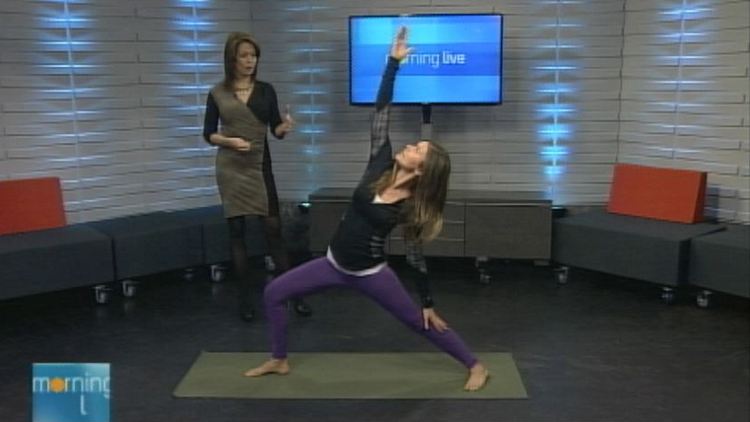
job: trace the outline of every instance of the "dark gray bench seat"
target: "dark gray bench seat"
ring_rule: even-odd
[[[110,237],[84,224],[78,224],[59,228],[4,235],[0,236],[0,299],[4,299],[110,282],[114,280],[113,257]]]
[[[172,270],[187,268],[202,264],[202,235],[200,226],[165,212],[155,212],[153,213],[116,218],[86,223],[108,236],[111,240],[114,257],[115,280],[122,280]]]
[[[231,260],[229,233],[227,222],[223,214],[222,206],[217,205],[177,211],[167,213],[172,217],[196,226],[200,227],[203,253],[202,264],[213,264],[225,262]],[[248,256],[260,256],[266,254],[266,243],[262,225],[259,218],[247,217],[246,222],[246,229],[245,238]]]
[[[723,230],[723,226],[711,223],[683,224],[643,218],[612,214],[602,210],[597,210],[556,219],[553,228],[553,260],[563,265],[582,268],[660,284],[667,286],[677,286],[687,282],[687,276],[690,241],[696,237]]]
[[[688,283],[692,285],[719,292],[750,298],[750,226],[728,225],[725,231],[710,234],[693,239],[691,244]]]

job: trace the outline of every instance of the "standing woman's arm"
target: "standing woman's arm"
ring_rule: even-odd
[[[288,105],[283,120],[279,111],[278,100],[276,92],[274,88],[271,84],[267,84],[268,91],[267,96],[268,105],[270,114],[269,119],[269,125],[274,136],[278,139],[283,139],[285,135],[293,129],[294,121],[289,114]]]
[[[220,111],[211,93],[209,93],[205,112],[204,121],[203,138],[210,144],[232,149],[237,151],[246,152],[250,150],[251,146],[250,142],[238,137],[227,137],[218,132],[218,127],[220,116]]]
[[[217,105],[211,93],[209,93],[207,99],[205,111],[204,121],[203,136],[205,141],[212,144],[211,135],[218,132],[219,110]]]

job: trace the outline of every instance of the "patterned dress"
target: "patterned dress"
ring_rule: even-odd
[[[268,150],[267,135],[268,127],[274,128],[281,122],[276,95],[272,85],[257,80],[247,104],[243,103],[229,90],[220,83],[211,89],[207,101],[204,129],[204,138],[208,141],[211,134],[218,132],[227,137],[240,137],[252,143],[250,152],[242,152],[219,146],[216,157],[216,179],[226,218],[247,215],[273,216],[278,215],[278,199],[272,172],[270,155]],[[219,131],[219,121],[222,125]]]

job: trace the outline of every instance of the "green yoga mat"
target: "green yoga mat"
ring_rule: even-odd
[[[175,397],[275,399],[516,399],[528,398],[511,353],[480,353],[476,355],[490,371],[490,378],[482,391],[466,392],[463,387],[467,373],[465,368],[443,353],[298,353],[290,354],[291,373],[283,376],[273,374],[256,378],[244,377],[243,372],[268,360],[268,353],[220,353],[202,352],[174,391]]]

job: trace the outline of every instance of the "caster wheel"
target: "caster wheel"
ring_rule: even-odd
[[[226,273],[225,269],[219,264],[215,264],[210,266],[210,277],[213,282],[221,282],[225,280],[226,278]]]
[[[489,258],[485,256],[480,256],[475,258],[475,260],[474,264],[475,268],[480,269],[488,264],[489,260]]]
[[[265,268],[267,272],[274,272],[276,269],[276,265],[272,257],[267,255],[264,258],[264,262]]]
[[[186,281],[193,281],[195,278],[195,270],[192,268],[186,268],[184,271],[183,275],[183,279]]]
[[[675,295],[674,291],[670,288],[665,288],[662,290],[661,297],[662,301],[666,304],[669,305],[673,304],[675,301]]]
[[[555,274],[557,282],[557,283],[562,285],[567,284],[568,280],[569,270],[569,268],[564,266],[556,269]]]
[[[712,303],[713,303],[712,296],[712,292],[708,291],[702,291],[704,292],[699,293],[696,298],[696,303],[698,307],[706,309],[707,308],[711,307]]]
[[[136,292],[136,282],[132,280],[123,280],[121,283],[121,288],[123,296],[129,298],[134,297]]]
[[[485,272],[481,272],[479,276],[479,282],[482,284],[486,284],[484,285],[490,284],[491,280],[491,278],[490,274]]]
[[[111,296],[111,288],[106,285],[98,285],[93,287],[95,298],[95,302],[98,304],[105,304],[109,303]]]

